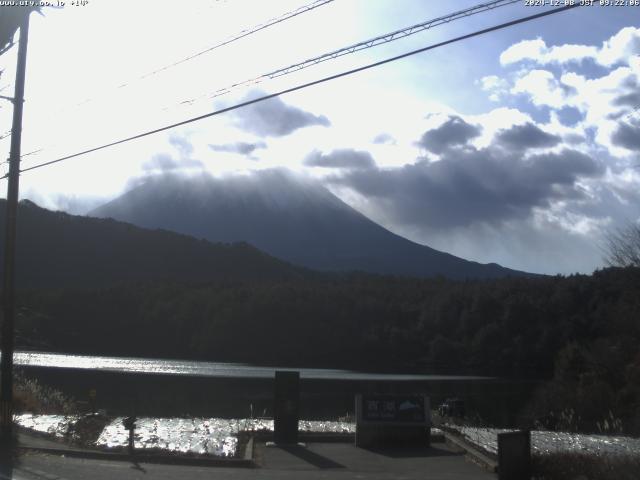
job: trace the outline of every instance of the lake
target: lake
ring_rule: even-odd
[[[17,351],[14,356],[15,366],[44,385],[58,389],[78,400],[88,400],[90,391],[97,390],[97,405],[115,415],[127,415],[134,410],[141,414],[152,416],[192,416],[241,418],[252,414],[272,415],[275,370],[298,370],[301,376],[300,393],[302,417],[313,420],[335,418],[353,412],[355,395],[360,393],[379,394],[427,394],[435,406],[452,396],[463,398],[470,412],[478,412],[482,417],[501,425],[511,425],[520,408],[526,401],[535,385],[531,382],[480,376],[395,373],[375,373],[336,369],[277,367],[233,363],[124,357],[97,356],[29,351]]]
[[[232,363],[140,358],[81,355],[26,351],[17,351],[14,355],[14,363],[19,366],[76,369],[130,373],[229,378],[251,378],[260,379],[273,378],[276,370],[298,370],[302,379],[329,380],[384,381],[455,381],[485,380],[492,377],[469,376],[374,373],[335,369],[302,368],[288,367],[270,367]]]

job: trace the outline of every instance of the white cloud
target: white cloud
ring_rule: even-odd
[[[509,81],[494,75],[484,77],[478,82],[483,90],[490,93],[489,98],[491,101],[496,102],[500,101],[504,96],[508,94]]]
[[[603,43],[601,47],[586,45],[567,44],[556,46],[547,46],[546,42],[540,38],[533,40],[525,40],[512,45],[500,55],[500,63],[504,66],[524,61],[532,61],[541,65],[556,64],[567,64],[573,62],[580,62],[586,59],[590,59],[603,66],[610,67],[619,63],[628,63],[630,58],[640,53],[640,28],[627,27],[622,29]]]
[[[502,53],[499,58],[502,65],[507,65],[525,60],[537,60],[543,58],[547,50],[548,50],[545,42],[542,39],[538,38],[534,40],[523,40],[513,45],[503,52]]]
[[[602,48],[598,51],[597,62],[608,67],[620,62],[628,63],[630,57],[640,55],[640,28],[626,27],[621,30],[609,39],[604,42]]]
[[[553,62],[564,63],[561,73],[555,75],[552,71],[541,69],[515,71],[513,83],[509,93],[513,95],[526,95],[534,106],[551,108],[551,123],[555,124],[554,129],[559,127],[558,114],[565,107],[575,108],[580,114],[578,121],[570,130],[564,129],[562,133],[577,138],[589,139],[588,130],[593,131],[592,143],[586,142],[579,149],[603,149],[619,161],[633,153],[619,142],[612,142],[612,138],[620,127],[620,117],[628,115],[640,98],[640,56],[630,54],[638,50],[639,30],[629,27],[621,30],[603,43],[603,47],[595,50],[585,45],[566,45],[548,48],[542,39],[520,42],[503,52],[501,59],[505,65],[524,59],[534,59],[543,65]],[[581,59],[590,57],[610,70],[604,74],[591,78],[574,69],[568,59]]]
[[[516,80],[514,85],[510,92],[514,94],[525,94],[529,96],[534,105],[539,106],[545,105],[560,109],[566,104],[566,95],[560,83],[551,71],[535,69],[529,72]]]
[[[531,121],[531,117],[517,109],[501,107],[492,110],[484,114],[462,117],[469,122],[481,125],[482,129],[481,135],[471,143],[477,148],[486,148],[492,143],[493,139],[499,130],[511,128],[515,125],[522,125]]]

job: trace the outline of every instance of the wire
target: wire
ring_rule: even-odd
[[[255,85],[263,81],[272,79],[302,70],[320,63],[396,40],[407,37],[431,28],[483,12],[515,3],[521,0],[498,0],[482,3],[470,8],[425,21],[418,24],[391,32],[315,57],[297,63],[284,68],[278,69],[241,82],[235,83],[227,87],[180,102],[180,104],[190,104],[205,99],[210,99],[227,94],[234,89],[244,86]]]
[[[22,158],[35,154],[42,152],[44,150],[41,148],[34,150],[27,153],[21,155],[20,158]]]
[[[157,69],[149,72],[119,85],[109,90],[117,90],[129,86],[132,82],[140,81],[175,67],[224,46],[258,32],[297,16],[315,9],[334,1],[335,0],[316,0],[311,3],[301,6],[296,9],[270,19],[265,22],[239,32],[212,46]],[[79,102],[75,106],[83,105],[96,99],[98,97],[94,97]]]
[[[412,35],[428,29],[470,16],[519,2],[521,0],[493,0],[495,1],[481,3],[472,7],[428,20],[423,22],[378,36],[295,64],[290,66],[273,71],[248,80],[236,83],[222,89],[206,93],[170,106],[166,106],[161,110],[166,111],[185,104],[193,105],[194,103],[215,98],[226,94],[237,88],[250,85],[255,85],[261,82],[296,72],[320,63],[362,50],[370,48]],[[326,2],[326,0],[322,3],[315,2],[271,20],[264,25],[270,25],[278,19],[283,20],[320,6]],[[252,29],[244,31],[227,41],[221,43],[209,49],[177,62],[171,65],[176,65],[215,48],[231,42],[235,38],[240,38],[256,30],[257,26]],[[170,65],[139,78],[146,77],[171,67]],[[47,148],[42,148],[38,151],[43,151]]]
[[[265,22],[250,28],[243,30],[208,48],[153,71],[147,73],[110,89],[103,90],[103,93],[110,91],[117,90],[129,86],[134,82],[143,80],[181,64],[226,45],[289,19],[310,11],[329,3],[335,0],[316,0],[310,3],[276,17],[270,19]],[[87,104],[99,98],[99,96],[95,96],[79,102],[73,106],[76,107]],[[48,145],[45,147],[39,148],[36,152],[41,152],[52,146]],[[68,110],[63,108],[62,110],[58,110],[58,112]]]
[[[625,122],[632,119],[636,114],[640,112],[640,105],[638,105],[634,107],[633,106],[632,110],[627,113],[618,120],[621,121]]]
[[[264,23],[242,31],[217,44],[202,51],[182,59],[159,69],[151,72],[140,77],[141,80],[186,62],[221,47],[257,32],[314,9],[334,1],[335,0],[316,0],[310,4],[300,7],[294,11],[288,12],[278,17],[273,18]]]
[[[5,48],[0,49],[0,56],[2,55],[11,49],[17,42],[15,42],[11,41],[11,42],[4,47]]]
[[[480,4],[473,7],[440,17],[370,39],[323,55],[294,64],[288,67],[276,70],[265,75],[271,79],[329,60],[348,54],[409,36],[422,31],[485,11],[509,5],[517,2],[520,3],[520,0],[499,0]]]
[[[19,172],[29,171],[111,147],[184,125],[195,122],[280,96],[286,94],[357,73],[437,48],[474,37],[506,28],[523,23],[569,10],[581,5],[574,4],[538,13],[463,35],[373,63],[336,74],[270,94],[251,100],[172,124],[125,138],[99,146],[26,168]],[[1,179],[7,178],[8,174],[0,178]]]

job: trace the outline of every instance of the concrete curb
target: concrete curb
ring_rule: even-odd
[[[300,432],[298,435],[298,441],[305,443],[350,443],[355,441],[355,434],[351,433],[337,433],[331,432],[321,433],[323,432],[314,433]],[[253,436],[256,440],[264,442],[273,440],[273,432],[256,432]]]
[[[17,447],[17,451],[33,451],[53,455],[80,458],[130,462],[141,463],[149,463],[194,466],[228,467],[231,468],[255,468],[256,465],[252,458],[253,452],[253,441],[251,440],[251,449],[247,448],[244,458],[214,458],[194,457],[138,453],[133,456],[125,453],[69,449],[59,449],[55,448],[22,446]]]
[[[472,460],[491,472],[497,473],[498,469],[498,463],[496,461],[472,446],[468,443],[460,438],[445,431],[443,433],[445,441],[459,448],[463,449]]]

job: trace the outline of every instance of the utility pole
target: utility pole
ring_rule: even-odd
[[[13,115],[12,132],[10,152],[6,212],[3,283],[2,297],[3,315],[1,334],[0,383],[0,440],[3,445],[8,445],[12,442],[13,419],[13,363],[14,341],[15,297],[15,261],[16,239],[16,223],[18,202],[22,124],[27,46],[30,9],[20,16],[18,54],[14,96],[12,100],[13,104]]]

